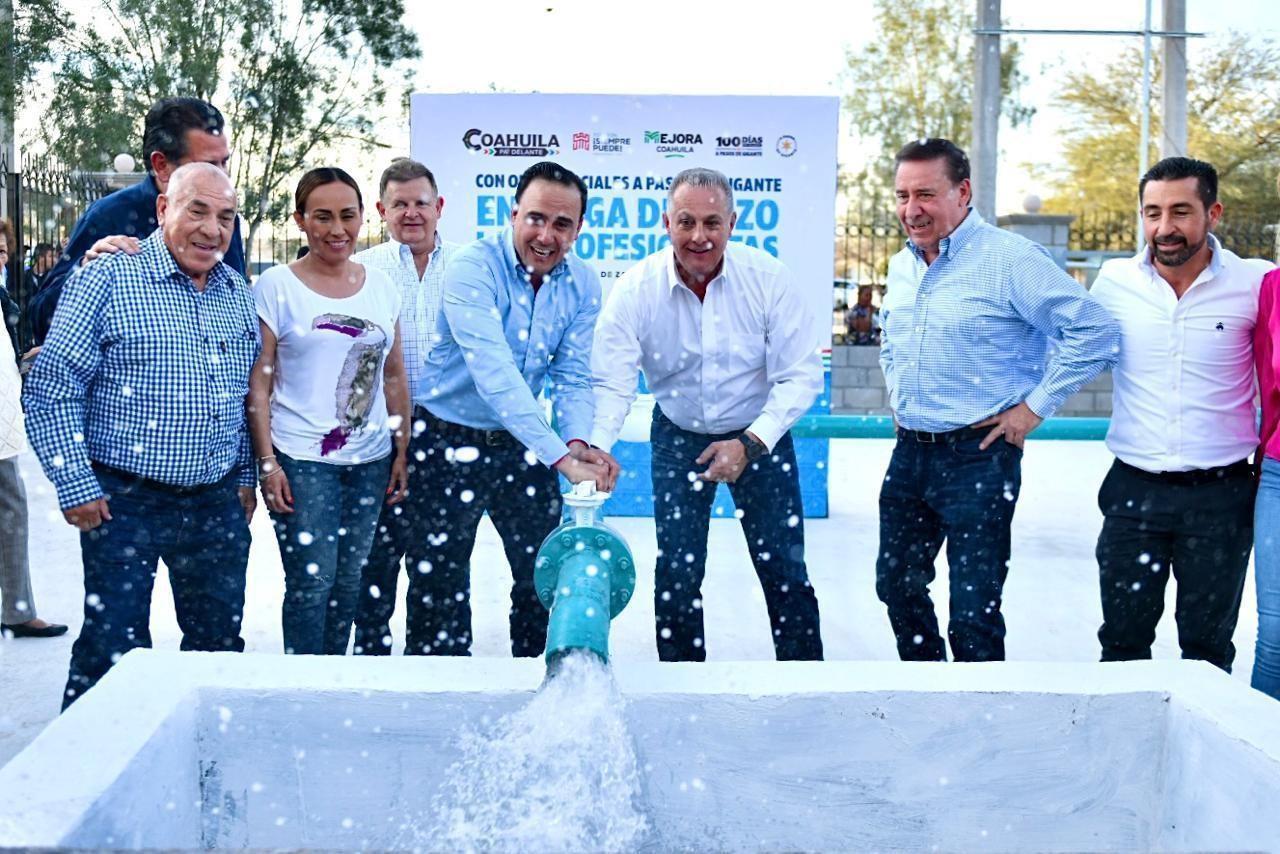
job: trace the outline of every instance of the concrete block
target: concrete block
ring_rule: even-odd
[[[847,355],[849,365],[863,367],[878,367],[879,363],[880,350],[879,346],[864,345],[866,346],[852,346],[845,348],[849,351]]]
[[[831,354],[831,365],[833,376],[838,368],[846,367],[849,363],[848,351],[853,348],[842,345],[837,345],[832,347]]]
[[[886,406],[885,394],[882,388],[844,388],[840,391],[842,408],[849,409],[877,409]]]
[[[858,388],[865,387],[868,383],[868,369],[857,367],[844,367],[838,370],[832,369],[832,388]]]

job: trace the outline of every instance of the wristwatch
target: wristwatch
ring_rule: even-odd
[[[746,450],[746,455],[749,462],[753,462],[767,453],[768,449],[765,444],[744,431],[737,437],[744,446]]]

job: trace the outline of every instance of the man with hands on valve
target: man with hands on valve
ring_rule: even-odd
[[[548,612],[538,599],[533,577],[537,550],[546,536],[561,523],[560,474],[573,483],[590,480],[607,487],[619,468],[611,456],[586,444],[592,421],[590,353],[601,293],[598,275],[571,253],[587,206],[587,187],[579,175],[546,160],[529,167],[518,182],[511,225],[498,235],[476,241],[457,251],[445,272],[439,338],[430,352],[414,396],[414,436],[411,446],[410,497],[422,536],[410,544],[405,558],[408,575],[406,650],[408,654],[469,655],[471,642],[470,557],[480,519],[486,510],[501,537],[512,574],[510,625],[512,654],[518,657],[540,656],[545,646]],[[539,395],[549,389],[555,428],[549,422]]]

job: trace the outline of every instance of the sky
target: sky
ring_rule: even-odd
[[[423,56],[411,73],[414,91],[438,93],[489,91],[630,94],[840,95],[845,51],[862,47],[874,32],[873,0],[737,0],[732,5],[681,0],[489,0],[483,3],[406,0],[407,21],[418,33]],[[1030,124],[1016,129],[1001,127],[998,212],[1020,211],[1025,195],[1048,193],[1025,168],[1030,163],[1053,164],[1060,154],[1058,135],[1070,118],[1052,106],[1052,98],[1067,68],[1107,63],[1139,37],[1017,36],[1023,49],[1024,101],[1038,108]],[[1042,0],[1004,0],[1001,10],[1008,26],[1030,28],[1141,29],[1145,0],[1073,0],[1069,3],[1047,3]],[[1222,33],[1233,28],[1280,40],[1280,3],[1275,0],[1187,0],[1187,27],[1192,32]],[[375,176],[386,156],[408,152],[408,118],[382,120],[377,132],[387,147],[354,173]],[[856,172],[868,149],[842,126],[840,154],[844,169]],[[38,110],[19,120],[19,136],[32,137]],[[64,0],[71,9],[83,8],[87,20],[94,0]],[[1188,48],[1191,63],[1208,42],[1194,38]],[[1153,0],[1153,27],[1160,29],[1161,0]],[[974,0],[954,0],[971,7]]]
[[[592,0],[511,1],[485,4],[445,3],[412,20],[424,52],[414,82],[419,92],[531,91],[577,93],[796,95],[842,95],[840,76],[847,48],[857,49],[874,34],[874,7],[871,0],[787,0],[739,0],[731,5],[672,0],[609,3]],[[1029,79],[1023,98],[1039,110],[1026,128],[1002,128],[998,210],[1020,210],[1028,193],[1048,194],[1028,173],[1024,163],[1052,163],[1059,152],[1056,135],[1069,119],[1050,104],[1065,69],[1083,63],[1104,64],[1141,38],[1086,36],[1018,36],[1024,52],[1022,69]],[[1070,3],[1047,3],[1042,0],[1004,0],[1001,10],[1008,26],[1025,28],[1142,29],[1144,0],[1074,0]],[[1212,33],[1241,28],[1280,41],[1280,3],[1275,0],[1187,0],[1188,30]],[[865,146],[842,131],[841,158],[847,170],[867,154]],[[1160,29],[1161,0],[1153,0],[1153,28]],[[1205,41],[1197,38],[1188,49],[1190,62]]]

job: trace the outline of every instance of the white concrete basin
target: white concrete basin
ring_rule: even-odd
[[[1267,850],[1280,843],[1280,705],[1201,663],[923,665],[854,662],[673,665],[624,663],[615,672],[642,771],[642,805],[654,831],[648,846],[656,850],[965,850],[1116,851]],[[399,825],[426,809],[445,768],[459,757],[456,736],[463,724],[516,709],[529,699],[544,675],[541,662],[475,659],[350,659],[157,652],[133,651],[93,690],[0,771],[0,845],[135,848],[385,848],[397,845]]]

